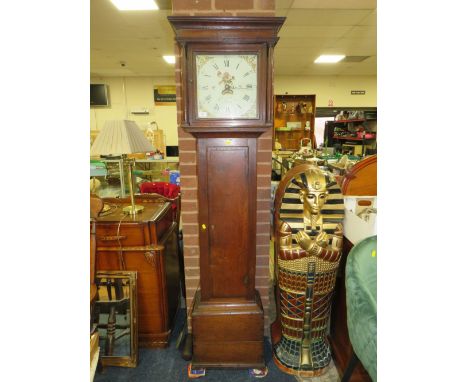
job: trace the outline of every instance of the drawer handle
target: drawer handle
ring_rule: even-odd
[[[126,236],[120,235],[116,236],[100,236],[99,239],[103,241],[116,241],[126,239]]]

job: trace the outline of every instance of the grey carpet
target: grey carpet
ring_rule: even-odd
[[[169,348],[163,349],[139,349],[139,362],[137,368],[106,367],[102,372],[96,372],[94,382],[142,382],[149,381],[153,382],[176,381],[191,381],[187,375],[187,369],[189,362],[182,359],[181,354],[175,347],[175,343],[179,334],[183,327],[185,311],[181,309],[178,313]],[[197,379],[201,382],[217,382],[226,381],[233,382],[262,381],[267,382],[271,381],[280,382],[296,382],[295,377],[281,372],[276,366],[272,358],[272,350],[270,340],[265,336],[264,346],[265,348],[265,360],[269,371],[266,377],[261,379],[250,376],[247,369],[207,369],[204,377]]]

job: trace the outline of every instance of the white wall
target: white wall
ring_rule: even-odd
[[[154,105],[154,85],[175,85],[175,79],[168,77],[92,77],[90,83],[104,83],[108,85],[109,89],[110,107],[98,107],[90,108],[90,126],[91,130],[100,130],[106,120],[117,119],[127,119],[134,120],[142,129],[146,128],[149,122],[156,121],[159,128],[164,131],[166,145],[178,145],[177,128],[177,121],[176,106],[157,106]],[[149,109],[149,114],[141,115],[135,114],[131,114],[131,108],[139,108],[144,107]]]
[[[110,101],[110,108],[90,108],[90,130],[100,130],[107,119],[133,119],[143,130],[149,122],[154,121],[158,122],[158,127],[164,131],[166,145],[178,145],[176,106],[154,106],[154,85],[175,85],[175,80],[171,77],[92,77],[91,83],[104,83],[109,85]],[[275,80],[274,88],[275,94],[315,94],[317,107],[328,107],[328,100],[332,98],[334,107],[377,107],[377,85],[375,76],[317,76],[313,77],[295,76],[277,76]],[[149,109],[149,115],[134,115],[129,112],[133,107],[145,107]],[[351,90],[366,90],[366,95],[350,95]]]
[[[328,107],[328,102],[331,98],[334,107],[377,107],[377,80],[376,76],[317,76],[313,77],[297,76],[275,76],[274,89],[275,94],[284,94],[288,91],[288,94],[316,94],[316,107]],[[366,95],[351,95],[351,90],[366,90]]]

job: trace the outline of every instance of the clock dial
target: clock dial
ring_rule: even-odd
[[[258,118],[257,91],[257,55],[243,55],[239,54],[221,55],[212,55],[198,54],[196,58],[197,84],[197,108],[198,118],[227,118],[254,119]]]

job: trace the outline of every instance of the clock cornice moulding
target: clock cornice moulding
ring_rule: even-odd
[[[272,128],[273,124],[273,90],[272,86],[273,72],[273,55],[274,47],[279,38],[277,34],[285,19],[284,17],[263,17],[169,16],[168,19],[176,35],[176,41],[179,46],[180,88],[180,105],[182,113],[180,122],[180,126],[187,132],[197,135],[216,133],[223,135],[237,133],[242,133],[251,137],[256,136]],[[198,89],[196,57],[204,55],[225,55],[229,56],[244,55],[256,55],[257,94],[256,99],[257,117],[249,116],[250,109],[245,113],[237,115],[230,113],[230,106],[226,102],[218,103],[219,107],[224,106],[226,110],[221,113],[218,108],[215,112],[209,110],[198,102],[202,94],[207,97],[205,90],[206,84]],[[227,70],[233,79],[238,77],[231,70]],[[229,90],[236,89],[234,84]],[[234,98],[228,102],[234,102]],[[200,111],[207,114],[202,115]],[[218,90],[212,87],[213,91]]]
[[[175,33],[175,38],[177,42],[181,43],[197,41],[201,42],[203,41],[236,42],[239,38],[244,43],[264,41],[269,43],[272,47],[277,43],[278,39],[277,35],[286,18],[284,17],[261,17],[245,16],[239,17],[197,16],[168,16],[168,19]],[[257,31],[253,37],[252,30]],[[217,33],[223,30],[222,34]]]

